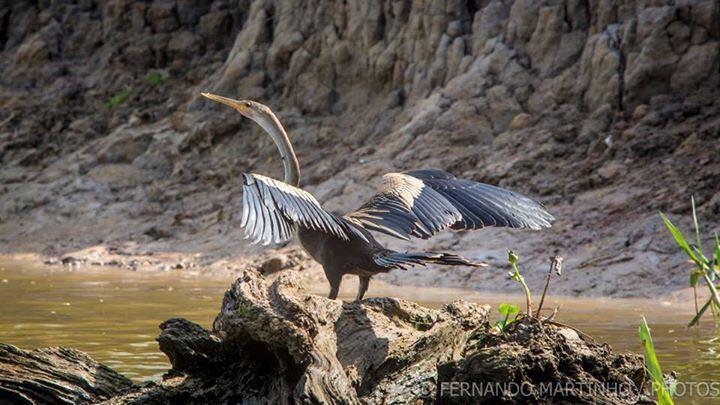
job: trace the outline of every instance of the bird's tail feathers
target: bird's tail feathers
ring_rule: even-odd
[[[418,252],[420,253],[405,253],[390,251],[375,256],[375,263],[388,269],[401,269],[405,270],[409,267],[419,266],[424,266],[429,263],[433,264],[448,265],[458,265],[476,267],[486,267],[487,263],[479,263],[473,262],[456,254],[448,253]]]

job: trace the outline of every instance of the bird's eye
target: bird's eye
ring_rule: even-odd
[[[245,104],[245,107],[250,108],[252,107],[251,103],[246,101],[244,104]]]

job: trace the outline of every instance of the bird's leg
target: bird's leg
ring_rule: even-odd
[[[334,300],[337,298],[339,291],[339,281],[336,285],[331,284],[331,288],[329,293],[328,296],[329,299]]]
[[[326,277],[328,279],[330,286],[330,290],[328,298],[334,300],[338,297],[339,289],[343,274],[333,269],[324,268]]]
[[[356,297],[356,301],[361,301],[369,286],[369,284],[371,276],[359,276],[359,283],[358,292]]]

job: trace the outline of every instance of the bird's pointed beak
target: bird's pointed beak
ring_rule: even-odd
[[[200,94],[209,99],[229,106],[235,109],[248,118],[252,118],[252,111],[243,102],[233,99],[217,95],[210,93],[204,92]]]

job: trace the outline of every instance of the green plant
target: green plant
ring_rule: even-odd
[[[657,358],[649,328],[645,318],[643,317],[642,322],[639,327],[639,336],[644,348],[644,352],[645,366],[647,373],[650,377],[653,389],[657,397],[657,403],[660,405],[673,405],[672,395],[674,390],[673,384],[667,385],[659,363]]]
[[[123,89],[108,100],[105,104],[106,108],[112,109],[120,105],[126,101],[129,96],[130,92],[128,89]]]
[[[519,282],[523,288],[526,299],[526,310],[528,316],[532,316],[532,300],[530,291],[526,283],[524,277],[520,273],[517,263],[519,258],[512,250],[508,250],[508,260],[513,270],[512,272],[508,272],[509,277],[513,280]]]
[[[526,315],[533,318],[532,296],[524,277],[520,272],[518,265],[519,257],[512,250],[508,250],[508,261],[512,269],[508,274],[509,278],[517,282],[522,286],[526,301]],[[543,320],[541,314],[541,312],[546,295],[549,290],[550,283],[553,272],[560,277],[562,266],[563,258],[556,254],[551,259],[551,263],[547,275],[540,303],[535,313],[537,318],[543,322],[551,321],[557,311],[557,307],[551,316]],[[499,308],[502,315],[507,313],[505,312],[514,308],[517,312],[512,312],[511,315],[519,313],[519,308],[513,305],[507,304],[501,304]],[[504,321],[495,324],[501,332],[508,323],[509,314]]]
[[[146,78],[147,82],[153,87],[156,87],[162,85],[166,83],[168,79],[168,75],[166,73],[159,71],[154,71],[147,74]]]
[[[720,294],[718,294],[718,286],[715,285],[716,280],[720,279],[720,238],[715,233],[714,244],[714,257],[710,259],[705,256],[703,252],[694,199],[691,199],[692,207],[693,222],[695,230],[695,245],[691,246],[683,235],[678,229],[667,217],[663,212],[659,213],[671,235],[678,246],[690,259],[696,265],[691,271],[689,281],[691,287],[693,287],[695,296],[695,307],[696,315],[691,321],[688,326],[692,326],[697,325],[700,319],[709,307],[717,324],[720,311]],[[702,307],[698,307],[697,298],[697,287],[701,277],[704,281],[710,293],[710,298]]]
[[[504,315],[504,319],[498,320],[494,325],[496,329],[500,332],[504,332],[505,328],[511,323],[515,321],[517,318],[510,320],[510,316],[519,314],[520,309],[516,306],[511,304],[505,303],[501,303],[498,307],[498,312],[502,315]]]

